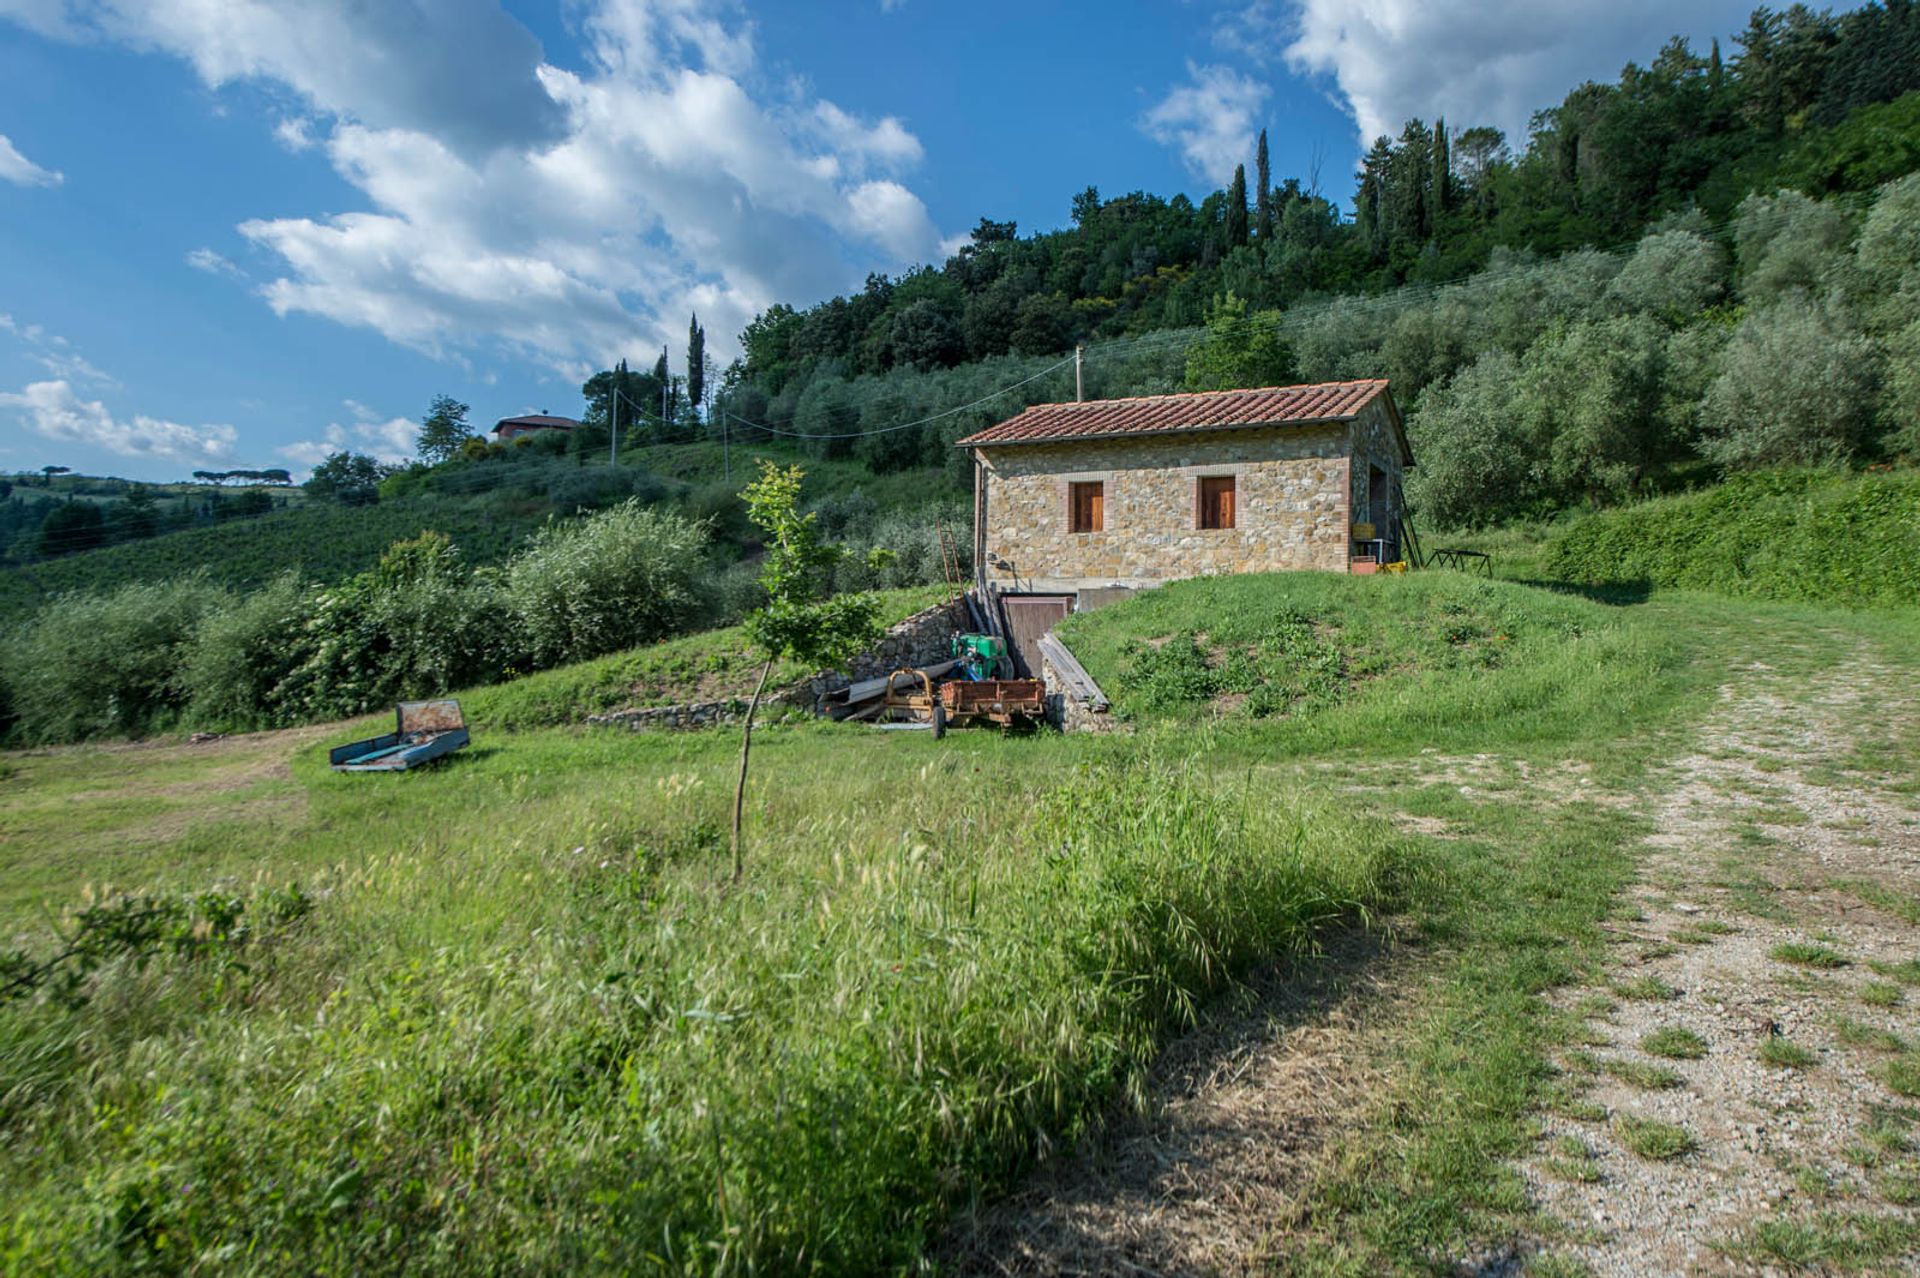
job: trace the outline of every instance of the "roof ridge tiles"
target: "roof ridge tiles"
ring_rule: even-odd
[[[1030,406],[1015,415],[955,442],[960,446],[1047,442],[1067,439],[1158,435],[1181,432],[1350,421],[1379,396],[1390,393],[1387,379],[1375,378],[1343,381],[1140,396]]]
[[[1070,409],[1082,409],[1096,406],[1173,399],[1189,399],[1211,396],[1245,395],[1284,392],[1301,392],[1367,385],[1385,385],[1388,379],[1382,378],[1363,379],[1245,388],[1233,388],[1205,391],[1166,392],[1153,395],[1120,396],[1081,401],[1054,401],[1029,405],[1023,412],[1049,408]]]

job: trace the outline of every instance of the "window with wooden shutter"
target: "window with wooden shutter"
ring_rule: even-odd
[[[1202,529],[1226,530],[1235,528],[1236,504],[1236,479],[1231,476],[1219,477],[1204,477],[1198,480],[1198,526]]]
[[[1074,482],[1069,485],[1069,509],[1070,531],[1074,533],[1088,533],[1104,531],[1104,484],[1100,481],[1089,482]]]

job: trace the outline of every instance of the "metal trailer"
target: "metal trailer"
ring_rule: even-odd
[[[1041,721],[1045,713],[1045,689],[1038,679],[990,680],[956,680],[937,685],[926,671],[910,668],[895,671],[887,680],[877,726],[895,729],[930,729],[938,740],[949,728],[984,722],[996,723],[1004,730]]]
[[[1045,716],[1045,688],[1040,679],[989,679],[976,681],[955,681],[942,684],[938,690],[949,726],[961,726],[980,721],[996,723],[1004,730],[1020,725],[1038,723]]]
[[[459,704],[453,698],[399,703],[396,708],[396,731],[335,748],[329,751],[330,766],[336,771],[404,771],[430,762],[466,746],[470,739]]]

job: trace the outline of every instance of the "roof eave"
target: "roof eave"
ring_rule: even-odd
[[[1320,425],[1346,424],[1356,419],[1357,413],[1291,420],[1236,423],[1217,423],[1197,426],[1084,434],[1078,433],[1029,438],[990,440],[973,437],[956,441],[953,448],[972,448],[1105,441],[1120,439],[1151,438],[1255,429],[1280,429]]]

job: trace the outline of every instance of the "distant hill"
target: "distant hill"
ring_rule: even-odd
[[[618,467],[597,459],[509,456],[478,463],[455,463],[388,481],[389,494],[376,504],[355,506],[314,499],[297,489],[274,494],[285,506],[266,513],[61,555],[36,557],[26,536],[18,537],[19,558],[0,569],[0,616],[21,619],[55,594],[165,579],[201,569],[223,584],[254,588],[289,570],[318,583],[337,581],[371,566],[391,543],[430,529],[448,534],[470,564],[490,564],[505,558],[549,517],[566,517],[632,496],[679,506],[712,521],[719,554],[736,558],[747,550],[744,511],[737,498],[759,459],[801,460],[798,450],[775,443],[733,446],[703,443],[639,446],[623,451]],[[843,525],[847,503],[873,514],[960,497],[941,472],[918,470],[877,477],[857,460],[806,459],[809,501],[834,503],[828,521]],[[55,501],[121,500],[131,481],[103,477],[60,476],[50,489],[18,488],[1,505]],[[203,485],[151,485],[169,500],[192,499],[213,491]]]

